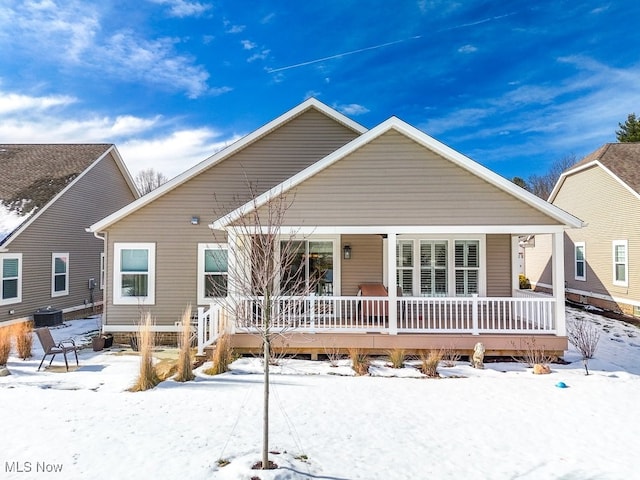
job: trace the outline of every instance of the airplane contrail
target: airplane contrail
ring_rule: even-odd
[[[321,62],[333,59],[366,51],[377,49],[412,40],[417,39],[423,37],[420,35],[373,46],[363,48],[356,50],[341,53],[325,57],[296,64],[267,70],[268,73],[273,73],[286,70]]]
[[[267,69],[267,73],[274,73],[301,67],[354,54],[386,47],[405,42],[422,38],[423,34],[398,40],[381,44],[341,53],[317,59],[307,61],[282,67]],[[472,26],[504,18],[513,15],[518,12],[513,12],[503,15],[486,18],[478,21],[437,30],[436,33],[446,31]]]

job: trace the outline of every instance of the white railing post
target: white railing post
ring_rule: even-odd
[[[478,301],[479,295],[474,293],[472,296],[472,335],[479,335],[478,312]]]
[[[310,327],[311,329],[315,329],[315,325],[316,305],[316,299],[315,292],[311,292],[310,297]]]
[[[198,338],[197,353],[199,356],[204,354],[204,308],[202,307],[197,307],[198,317],[198,321],[197,330]]]

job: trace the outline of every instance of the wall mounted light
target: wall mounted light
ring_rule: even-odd
[[[200,221],[200,220],[198,216],[192,216],[191,220],[191,224],[194,225],[198,225]]]
[[[346,259],[350,259],[351,257],[352,251],[350,245],[346,244],[348,245],[344,245],[343,250],[343,258]]]

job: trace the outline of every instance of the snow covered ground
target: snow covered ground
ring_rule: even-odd
[[[139,359],[125,352],[82,350],[79,368],[65,374],[62,358],[54,360],[55,369],[35,372],[42,354],[35,339],[34,358],[24,361],[11,357],[8,366],[13,375],[0,379],[0,419],[2,438],[0,453],[0,478],[139,479],[337,479],[622,479],[637,478],[640,465],[636,444],[640,436],[640,329],[590,313],[569,309],[569,315],[597,323],[602,332],[595,358],[589,362],[591,374],[586,377],[579,354],[572,349],[565,353],[567,365],[553,364],[551,375],[536,375],[519,363],[487,363],[485,370],[475,370],[462,361],[449,368],[440,367],[441,379],[425,379],[412,367],[394,371],[379,361],[367,377],[353,377],[347,362],[334,369],[325,362],[286,360],[272,370],[271,459],[281,467],[270,471],[251,470],[250,465],[260,460],[262,391],[259,359],[240,359],[233,364],[233,372],[211,378],[199,372],[196,381],[182,384],[169,380],[149,392],[135,393],[124,391],[134,382]],[[95,318],[70,322],[52,331],[57,340],[71,336],[88,343],[87,332],[96,328]],[[231,462],[218,467],[220,458]],[[561,381],[569,388],[555,387]]]

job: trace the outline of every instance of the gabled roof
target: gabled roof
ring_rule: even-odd
[[[130,188],[138,195],[136,187],[118,152],[113,144],[0,144],[0,170],[3,174],[0,178],[0,245],[5,246],[45,210],[65,191],[69,188],[94,165],[108,154],[112,153]]]
[[[622,143],[607,143],[585,157],[562,174],[555,186],[550,196],[549,201],[553,201],[566,177],[574,174],[594,166],[599,166],[619,182],[626,188],[640,198],[640,142],[626,142]]]
[[[437,154],[489,183],[506,192],[561,223],[576,228],[582,227],[582,221],[557,207],[528,192],[483,166],[431,137],[396,117],[392,117],[363,134],[334,152],[284,182],[261,195],[254,201],[252,200],[209,225],[213,229],[222,229],[232,224],[248,212],[265,204],[272,199],[292,189],[314,175],[352,153],[390,130],[395,130]]]
[[[89,227],[90,232],[100,232],[134,212],[164,195],[210,168],[228,158],[310,109],[314,109],[320,112],[359,134],[365,132],[366,128],[314,98],[310,98],[297,106],[213,155],[130,204]]]

